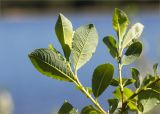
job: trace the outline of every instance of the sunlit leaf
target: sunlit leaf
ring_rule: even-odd
[[[100,114],[102,113],[91,105],[84,107],[81,112],[81,114]]]
[[[61,54],[54,49],[48,49],[40,48],[42,49],[37,49],[33,51],[33,52],[29,54],[29,57],[32,63],[39,72],[49,77],[59,80],[67,81],[71,81],[74,80],[74,76],[70,68],[69,69],[69,64]]]
[[[58,112],[58,114],[78,114],[78,111],[74,108],[73,107],[71,104],[66,101],[65,100],[64,104],[63,104]]]
[[[129,21],[128,23],[128,17],[127,16],[122,10],[115,8],[115,10],[113,16],[112,22],[114,30],[116,31],[119,37],[119,42],[121,42],[125,33],[127,29]]]
[[[82,26],[77,29],[74,34],[73,40],[72,55],[72,61],[74,68],[76,71],[86,63],[91,58],[93,53],[95,52],[97,44],[98,44],[98,35],[96,29],[93,24],[89,24],[89,25]]]
[[[118,57],[118,53],[116,41],[114,37],[112,36],[108,36],[104,38],[103,41],[106,45],[107,46],[109,51],[112,56],[112,57],[117,59]]]
[[[68,61],[69,59],[69,58],[71,51],[72,45],[73,31],[72,24],[63,14],[59,14],[59,16],[55,26],[55,31],[58,39],[61,45],[64,52],[64,54]]]
[[[112,79],[114,72],[114,67],[110,64],[103,64],[99,66],[94,70],[94,71],[92,79],[92,87],[93,93],[96,98],[100,96],[105,90],[109,85],[111,80],[112,80]]]
[[[130,89],[125,87],[124,89],[123,87],[123,100],[127,100],[133,93],[134,92]],[[113,93],[114,96],[118,99],[122,101],[122,96],[119,86],[118,89],[117,87]]]
[[[129,47],[125,53],[125,54],[122,58],[122,63],[123,65],[127,65],[133,63],[140,55],[142,51],[142,44],[139,42],[134,42],[133,44],[129,46]]]
[[[123,49],[131,45],[134,41],[134,40],[138,39],[141,35],[143,31],[144,26],[140,23],[137,23],[133,25],[124,38],[122,46]]]

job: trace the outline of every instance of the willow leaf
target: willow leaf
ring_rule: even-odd
[[[73,29],[72,24],[63,14],[59,14],[59,16],[55,26],[55,31],[58,39],[61,45],[64,52],[64,54],[67,59],[68,61],[69,59],[69,58],[71,51],[72,43],[73,33]]]
[[[124,38],[124,40],[122,46],[123,49],[131,45],[134,41],[134,40],[138,39],[141,35],[143,31],[144,26],[140,23],[137,23],[135,24],[130,28],[128,32]]]
[[[74,34],[73,39],[72,56],[72,61],[74,68],[76,71],[86,63],[91,58],[93,53],[95,52],[97,44],[98,44],[98,35],[96,29],[93,24],[89,24],[89,25],[82,26],[77,29]]]
[[[72,71],[70,70],[69,63],[65,60],[61,54],[54,49],[50,49],[40,48],[42,49],[37,49],[31,53],[30,52],[29,57],[32,63],[39,72],[49,77],[59,80],[67,81],[72,82],[70,81],[74,80],[74,77]]]

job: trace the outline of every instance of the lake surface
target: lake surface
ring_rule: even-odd
[[[14,109],[14,114],[50,114],[56,111],[63,103],[65,99],[72,103],[75,107],[80,109],[87,105],[91,103],[89,100],[78,91],[75,88],[73,84],[53,80],[47,77],[42,76],[33,66],[28,58],[28,53],[37,48],[46,47],[51,43],[58,50],[62,53],[62,50],[55,35],[54,28],[55,23],[57,19],[57,14],[51,14],[49,15],[42,15],[16,16],[0,17],[0,66],[1,64],[0,73],[0,87],[7,89],[11,93],[14,103],[15,111]],[[79,77],[85,86],[90,86],[91,84],[90,80],[92,77],[92,73],[95,68],[99,65],[103,63],[111,63],[117,66],[116,62],[112,58],[109,54],[105,46],[102,41],[103,37],[107,35],[116,35],[112,27],[112,14],[68,14],[64,15],[72,21],[74,29],[82,25],[90,23],[94,23],[97,29],[99,36],[99,41],[97,49],[91,60],[83,67],[78,71]],[[149,13],[151,14],[143,13],[139,13],[134,16],[131,23],[140,22],[144,24],[145,28],[141,39],[144,44],[144,49],[142,57],[139,61],[140,68],[144,70],[147,67],[151,68],[152,66],[145,66],[147,63],[140,60],[146,60],[149,65],[160,61],[160,13]],[[106,98],[111,97],[112,93],[112,88],[110,88],[100,97],[100,101],[105,108],[106,104]],[[123,72],[123,75],[130,77],[129,68],[125,68],[125,72]],[[137,66],[134,64],[130,66]],[[115,76],[118,74],[115,72]],[[148,61],[152,60],[152,62]]]

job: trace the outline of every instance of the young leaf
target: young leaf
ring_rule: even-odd
[[[113,36],[108,36],[104,38],[103,41],[106,45],[107,46],[109,51],[113,58],[117,59],[118,58],[118,54],[116,41]]]
[[[148,112],[158,105],[160,104],[160,94],[157,93],[151,90],[147,90],[142,92],[138,95],[138,99],[143,106],[143,110],[144,108],[143,113],[144,113]]]
[[[154,75],[157,76],[158,75],[157,71],[158,63],[154,64],[153,67]]]
[[[136,105],[136,100],[134,99],[132,100],[130,100],[127,105],[128,106],[130,110],[135,111],[139,110],[138,109]]]
[[[81,112],[81,114],[101,114],[101,112],[93,107],[94,106],[91,105],[84,107]]]
[[[69,58],[71,51],[72,45],[73,31],[72,24],[63,14],[59,14],[59,16],[55,26],[55,31],[58,39],[61,45],[64,52],[64,54],[67,60],[69,60]]]
[[[140,23],[137,23],[133,25],[124,38],[122,46],[122,50],[123,49],[131,45],[135,39],[138,39],[141,35],[143,31],[144,26]]]
[[[54,49],[55,50],[40,48],[42,49],[37,49],[31,53],[30,52],[29,57],[32,63],[39,72],[47,76],[58,80],[69,81],[69,82],[73,80],[74,80],[74,78],[73,74],[68,65],[70,64],[65,60],[61,54]]]
[[[109,109],[109,111],[111,114],[114,113],[115,110],[117,109],[119,101],[117,100],[119,99],[108,99]]]
[[[125,54],[122,58],[122,63],[123,65],[127,65],[133,63],[140,55],[142,51],[142,44],[139,42],[133,42],[135,43],[131,44],[125,53]]]
[[[139,71],[135,68],[131,68],[132,78],[136,80],[134,84],[135,87],[138,88],[139,88],[140,84],[140,80],[139,75],[140,75]]]
[[[112,21],[113,27],[114,29],[117,33],[119,37],[119,42],[121,43],[122,40],[125,33],[127,29],[128,25],[129,21],[128,23],[128,18],[126,14],[121,10],[116,8],[114,12],[113,18]]]
[[[123,92],[123,100],[127,100],[133,93],[133,91],[131,89],[127,88],[122,88],[124,89]],[[122,101],[122,96],[119,86],[118,89],[117,87],[113,93],[114,96],[118,99]]]
[[[109,85],[112,79],[114,72],[114,67],[110,64],[103,64],[99,66],[94,70],[94,71],[92,79],[92,89],[93,93],[96,98],[100,96],[105,90]]]
[[[78,111],[75,109],[74,109],[72,105],[66,101],[65,100],[64,104],[63,104],[58,112],[58,114],[78,114]]]
[[[72,55],[72,61],[75,71],[76,71],[86,63],[91,58],[93,53],[95,52],[97,44],[98,44],[98,35],[96,29],[93,24],[89,24],[89,25],[82,26],[77,29],[74,34],[73,40]]]

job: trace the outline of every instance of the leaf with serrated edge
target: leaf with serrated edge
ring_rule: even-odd
[[[73,107],[71,104],[66,101],[65,100],[64,104],[63,104],[58,112],[58,114],[78,114],[78,111],[74,108]]]
[[[55,31],[58,39],[61,45],[64,52],[64,54],[67,60],[69,60],[69,58],[71,51],[72,45],[73,33],[73,29],[72,24],[63,14],[59,14],[59,16],[55,26]]]
[[[81,112],[81,114],[101,114],[101,112],[99,111],[91,105],[84,107]]]
[[[142,51],[142,44],[139,42],[133,42],[135,43],[131,44],[125,53],[125,54],[122,58],[122,63],[123,65],[127,65],[133,63],[140,55]]]
[[[101,64],[103,65],[99,65],[94,71],[92,79],[92,89],[93,93],[96,98],[100,96],[105,90],[109,85],[113,77],[114,71],[114,67],[110,64]]]
[[[74,80],[74,76],[73,73],[69,67],[69,64],[61,54],[54,49],[54,50],[42,48],[41,49],[37,49],[33,51],[33,52],[29,54],[29,57],[32,63],[39,72],[47,76],[58,80],[69,81],[69,82]]]
[[[93,53],[95,52],[97,44],[98,44],[98,35],[96,29],[93,24],[89,24],[89,25],[82,26],[77,29],[74,34],[73,39],[72,56],[72,60],[73,66],[75,70],[76,71],[86,63],[91,58]]]
[[[137,23],[133,25],[124,38],[122,46],[122,50],[123,49],[129,46],[133,43],[133,40],[138,39],[141,35],[143,31],[144,26],[140,23]]]

